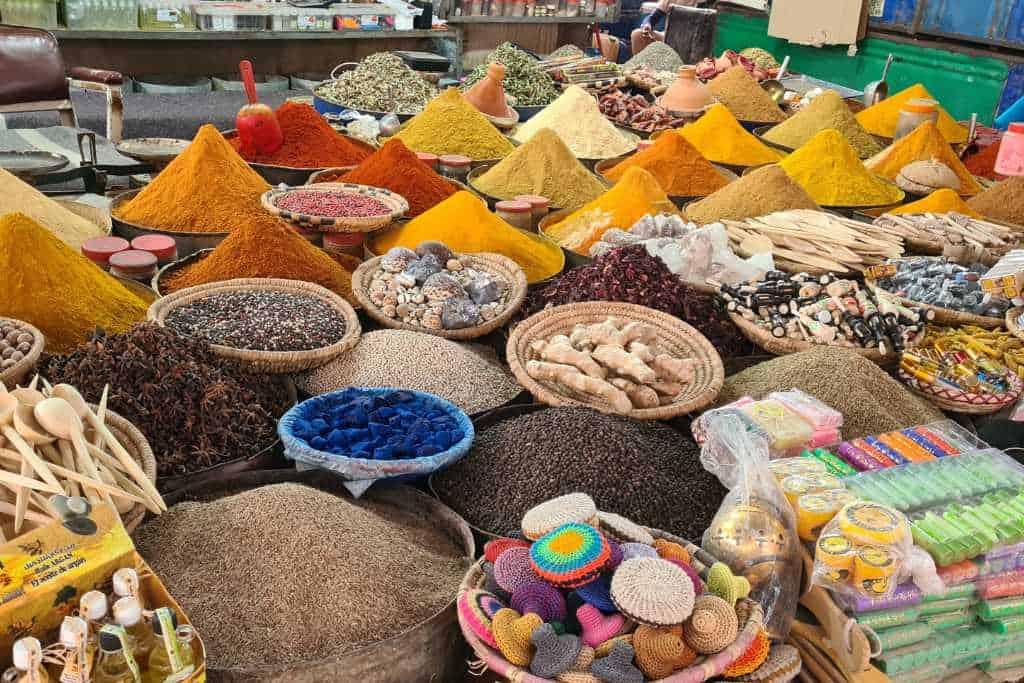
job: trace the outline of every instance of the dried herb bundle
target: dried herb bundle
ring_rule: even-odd
[[[40,365],[42,375],[52,382],[74,384],[88,401],[98,402],[106,385],[110,385],[108,407],[136,425],[145,434],[156,456],[159,476],[171,476],[191,473],[229,460],[252,455],[276,441],[276,419],[288,406],[279,383],[271,377],[247,374],[231,362],[215,356],[205,342],[180,335],[154,324],[141,324],[122,334],[107,336],[100,333],[91,341],[65,356],[44,357]]]

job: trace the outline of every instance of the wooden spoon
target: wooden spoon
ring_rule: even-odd
[[[34,446],[46,445],[54,442],[57,438],[40,424],[36,418],[33,407],[21,403],[15,410],[13,417],[13,423],[15,428],[25,441]]]
[[[78,414],[70,403],[62,398],[52,397],[46,399],[35,406],[34,412],[39,423],[52,434],[72,442],[81,469],[92,479],[99,482],[101,478],[90,455],[84,438],[82,422]],[[101,491],[104,501],[117,511],[115,506],[108,492]]]
[[[73,386],[66,384],[57,384],[52,391],[52,396],[65,399],[75,410],[79,416],[83,418],[96,430],[101,433],[108,447],[121,463],[125,470],[136,482],[151,500],[152,504],[162,511],[166,511],[167,507],[157,489],[145,474],[138,462],[129,454],[101,420],[96,416],[78,391]]]
[[[20,401],[19,402],[26,405],[33,406],[46,398],[43,393],[31,387],[19,387],[9,393]]]
[[[0,394],[0,425],[10,425],[13,421],[13,415],[19,404],[17,398],[11,394],[7,392]]]

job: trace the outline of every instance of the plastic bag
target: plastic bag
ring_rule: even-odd
[[[772,638],[784,639],[790,630],[799,597],[802,565],[794,513],[768,468],[769,458],[768,446],[764,437],[745,429],[739,417],[727,411],[705,415],[706,439],[700,457],[705,469],[716,476],[729,491],[704,536],[702,545],[705,550],[730,566],[734,573],[746,577],[751,586],[751,597],[761,604],[765,612],[765,624]]]
[[[824,528],[816,544],[812,582],[853,597],[882,598],[891,597],[899,584],[917,573],[922,578],[934,573],[934,564],[926,565],[927,553],[914,553],[909,523],[901,512],[881,504],[867,501],[857,501],[845,505]]]

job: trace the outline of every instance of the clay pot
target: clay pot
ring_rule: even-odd
[[[515,114],[508,105],[503,87],[503,82],[507,68],[502,64],[494,62],[488,66],[487,76],[472,86],[463,96],[479,111],[490,116],[498,118],[506,118]]]
[[[714,103],[715,99],[706,86],[697,79],[695,66],[682,66],[676,80],[659,99],[657,103],[668,111],[689,112],[700,111]]]

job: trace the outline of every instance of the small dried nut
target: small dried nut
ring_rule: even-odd
[[[19,343],[27,343],[31,344],[34,340],[33,335],[29,333],[23,332],[18,336],[17,341]]]
[[[27,353],[31,350],[31,346],[32,346],[30,342],[20,342],[17,347],[17,350],[23,353]]]
[[[421,304],[425,302],[425,297],[421,292],[417,292],[411,295],[411,301],[418,304]]]
[[[430,329],[442,329],[441,315],[432,312],[423,316],[422,323],[423,327]]]
[[[381,306],[384,304],[384,300],[385,296],[384,292],[371,292],[370,297],[371,303],[377,306]]]
[[[398,297],[394,292],[390,292],[385,295],[384,300],[384,304],[393,306],[397,305],[398,301]]]
[[[412,308],[409,304],[404,302],[400,302],[396,309],[396,314],[404,319],[408,317],[412,313]]]
[[[15,350],[10,357],[10,360],[17,362],[21,361],[24,357],[24,354],[22,352]]]
[[[485,321],[489,321],[496,317],[496,312],[492,307],[487,306],[480,309],[480,314],[481,318]]]
[[[11,357],[17,350],[16,348],[10,346],[6,346],[0,354],[0,357],[7,359]]]
[[[411,275],[405,272],[395,275],[395,281],[400,285],[404,287],[413,287],[416,283],[416,279]]]
[[[457,272],[463,270],[464,268],[463,264],[457,259],[453,259],[448,260],[446,264],[446,269],[452,271]]]
[[[0,364],[0,368],[6,369],[15,365],[16,361],[9,359],[4,359]]]
[[[382,313],[386,316],[390,318],[395,318],[397,313],[395,305],[387,304],[382,307]]]

